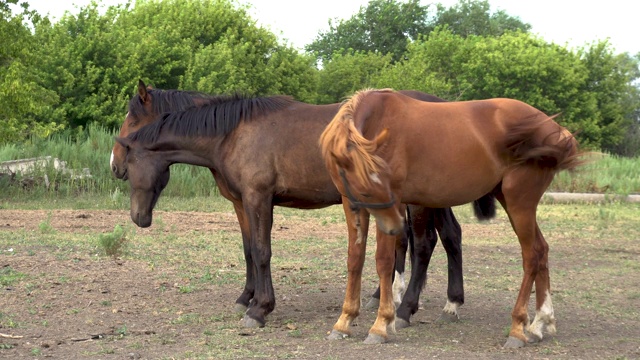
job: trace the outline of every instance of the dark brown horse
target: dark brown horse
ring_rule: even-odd
[[[520,347],[529,342],[542,340],[543,332],[555,333],[555,320],[551,298],[548,262],[548,246],[536,222],[536,210],[541,197],[558,171],[575,168],[580,163],[576,140],[569,132],[544,113],[520,101],[509,99],[495,99],[463,102],[433,103],[420,102],[391,90],[364,90],[353,95],[344,105],[323,133],[320,140],[323,156],[337,189],[352,202],[356,202],[373,214],[379,229],[387,234],[397,234],[404,223],[401,203],[437,208],[454,206],[470,202],[488,193],[494,194],[505,210],[521,245],[524,274],[512,316],[511,330],[505,347]],[[387,338],[387,326],[394,324],[394,310],[391,298],[391,273],[393,269],[395,236],[380,236],[377,243],[376,264],[380,280],[380,305],[376,321],[369,331],[370,342],[381,342]],[[350,322],[358,315],[361,272],[364,259],[364,245],[349,241],[348,280],[342,314],[333,328],[334,338],[349,333]],[[527,308],[534,281],[536,288],[536,316],[529,325]],[[353,223],[355,215],[345,205],[347,224]]]
[[[132,219],[141,226],[150,225],[153,205],[168,180],[168,159],[180,153],[205,153],[209,160],[203,165],[201,159],[179,158],[171,160],[206,166],[211,170],[222,195],[233,203],[241,228],[247,272],[244,291],[236,301],[238,309],[246,310],[252,299],[251,308],[245,316],[245,326],[259,326],[264,324],[264,317],[275,305],[269,265],[271,224],[274,205],[302,208],[320,208],[340,203],[341,199],[322,163],[319,150],[314,144],[323,129],[337,112],[340,104],[316,106],[293,101],[288,97],[244,98],[236,96],[214,96],[182,91],[149,89],[141,81],[138,85],[138,94],[131,99],[127,116],[119,136],[124,137],[154,122],[159,114],[172,113],[132,137],[137,140],[122,140],[114,146],[111,161],[112,171],[116,177],[130,179],[132,187]],[[449,275],[448,298],[443,317],[457,319],[457,308],[464,300],[462,278],[461,231],[451,209],[426,209],[413,206],[411,214],[417,230],[414,253],[418,259],[412,268],[413,273],[407,294],[398,309],[398,316],[408,324],[411,315],[417,311],[419,294],[426,278],[426,270],[437,239],[436,231],[440,234],[449,259]],[[406,240],[398,246],[398,270],[402,274],[407,245]],[[478,209],[486,217],[492,217],[493,199],[489,197]],[[443,101],[430,95],[417,92],[406,92],[412,96],[427,101]],[[140,174],[140,167],[157,177],[133,178],[132,173]],[[142,181],[144,189],[152,192],[152,197],[137,198]],[[362,226],[366,237],[368,215]],[[128,163],[133,163],[134,173]]]

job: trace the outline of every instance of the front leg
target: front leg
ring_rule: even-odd
[[[379,278],[380,294],[380,305],[378,309],[378,314],[374,325],[370,328],[368,336],[364,342],[368,344],[373,344],[384,343],[388,339],[387,328],[389,325],[395,333],[395,305],[393,300],[392,281],[392,275],[394,267],[396,236],[386,234],[377,227],[376,240],[377,238],[376,253],[376,267]]]
[[[272,196],[267,196],[258,192],[252,192],[243,196],[244,212],[248,221],[250,232],[250,254],[254,264],[253,271],[255,290],[251,304],[245,314],[243,321],[245,327],[263,327],[266,322],[266,316],[274,310],[276,301],[272,282],[272,278],[270,269],[271,251],[271,232],[273,221],[273,211]]]
[[[350,208],[349,200],[343,196],[343,206],[345,213],[348,232],[347,286],[341,316],[335,324],[332,331],[328,337],[331,340],[344,338],[351,335],[350,324],[359,314],[361,303],[361,283],[362,271],[365,259],[367,237],[369,225],[369,215],[364,209],[354,213]],[[360,239],[358,239],[358,233],[356,225],[356,217],[360,218]]]
[[[237,299],[234,312],[244,314],[249,306],[250,302],[254,295],[255,289],[254,276],[255,268],[251,252],[251,241],[250,226],[241,201],[234,201],[233,204],[240,227],[242,236],[244,257],[246,266],[246,273],[244,290]]]

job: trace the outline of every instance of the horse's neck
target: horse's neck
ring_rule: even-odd
[[[216,168],[217,159],[216,154],[220,154],[222,139],[218,137],[206,138],[199,138],[175,136],[169,137],[161,137],[157,142],[157,151],[162,151],[172,163],[180,163],[205,167],[210,168]]]

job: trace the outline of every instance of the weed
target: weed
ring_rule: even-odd
[[[51,212],[49,212],[46,219],[41,222],[38,226],[40,233],[45,234],[51,234],[55,232],[55,230],[51,224]]]
[[[117,224],[114,228],[113,232],[104,234],[100,234],[99,239],[99,243],[101,247],[104,251],[107,256],[116,257],[121,256],[123,252],[126,241],[126,232],[121,226]]]
[[[185,285],[179,287],[179,292],[185,294],[191,293],[195,290],[195,286],[191,285]]]
[[[127,335],[128,333],[127,327],[124,323],[123,325],[117,328],[116,329],[116,333],[119,337],[123,337]]]
[[[0,286],[5,287],[11,286],[16,282],[23,278],[25,274],[15,271],[10,266],[0,268]]]

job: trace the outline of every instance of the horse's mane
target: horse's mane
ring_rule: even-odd
[[[204,105],[195,107],[191,106],[185,110],[162,113],[158,120],[143,127],[128,136],[132,140],[148,143],[157,141],[159,134],[162,129],[170,131],[178,136],[194,137],[211,136],[226,136],[231,132],[243,121],[249,121],[261,115],[265,115],[283,108],[295,101],[291,96],[256,97],[250,98],[238,94],[221,96],[210,96],[206,98],[211,101]]]
[[[377,173],[383,168],[387,166],[385,161],[381,158],[373,153],[376,149],[376,145],[374,141],[365,138],[356,127],[354,123],[354,115],[357,110],[358,106],[365,97],[373,92],[382,91],[394,91],[389,89],[378,90],[374,89],[365,89],[356,92],[349,98],[344,101],[340,109],[333,119],[325,129],[322,134],[319,142],[324,160],[328,169],[331,169],[338,162],[348,162],[353,165],[358,182],[366,185],[370,185],[371,179],[370,174]]]
[[[148,94],[152,97],[152,110],[154,114],[163,114],[168,112],[184,110],[194,106],[196,99],[204,100],[205,103],[213,103],[217,101],[224,101],[223,97],[211,95],[199,92],[191,91],[172,90],[152,89],[147,89]],[[142,116],[148,115],[143,102],[138,94],[131,98],[128,106],[128,110],[133,119],[138,119]]]

